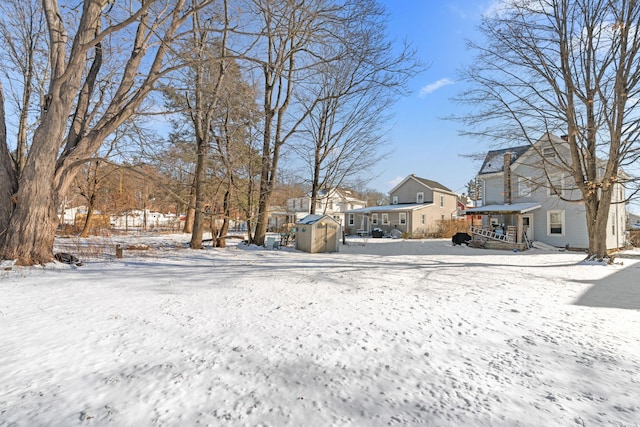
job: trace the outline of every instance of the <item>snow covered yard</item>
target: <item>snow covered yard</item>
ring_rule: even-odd
[[[238,246],[192,251],[180,248],[188,236],[143,237],[153,247],[148,251],[126,251],[123,260],[89,260],[81,268],[60,264],[0,271],[0,426],[72,426],[83,425],[146,426],[246,425],[251,426],[377,426],[382,425],[483,426],[638,426],[640,422],[640,262],[636,259],[619,259],[623,264],[605,266],[580,263],[585,254],[536,250],[520,253],[453,247],[450,241],[353,240],[337,254],[316,254]],[[177,249],[153,248],[174,240]]]

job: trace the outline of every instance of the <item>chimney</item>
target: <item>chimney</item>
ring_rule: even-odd
[[[504,204],[509,205],[512,203],[512,194],[511,187],[512,189],[511,180],[511,161],[512,153],[508,150],[504,155]]]

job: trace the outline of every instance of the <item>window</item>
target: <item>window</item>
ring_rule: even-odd
[[[389,223],[388,215],[387,213],[383,213],[382,216],[382,224],[384,225],[388,225]]]
[[[518,193],[520,197],[531,197],[532,193],[532,186],[530,181],[529,178],[525,177],[519,177],[518,180]]]
[[[418,192],[416,198],[416,203],[424,203],[424,193],[422,192]]]
[[[612,235],[616,236],[615,219],[616,221],[615,215],[611,217]]]
[[[399,222],[401,225],[405,225],[406,223],[406,213],[402,212],[403,213],[399,213]]]
[[[564,226],[565,218],[565,214],[564,210],[557,210],[553,211],[547,211],[547,219],[548,227],[547,229],[548,235],[559,235],[561,236],[565,234]]]
[[[550,183],[548,190],[547,195],[550,196],[562,195],[563,191],[564,180],[562,174],[557,173],[550,175]]]
[[[377,213],[373,213],[372,216],[372,220],[371,218],[372,225],[377,225],[378,223],[378,215]]]
[[[444,195],[440,195],[440,207],[444,207]]]
[[[555,151],[553,147],[546,147],[548,148],[543,148],[543,156],[546,158],[552,158],[556,156]]]
[[[397,196],[393,196],[392,199],[392,204],[394,205],[398,204],[398,198]]]
[[[355,222],[354,219],[354,214],[352,213],[350,213],[348,218],[348,222],[350,226],[353,226]]]

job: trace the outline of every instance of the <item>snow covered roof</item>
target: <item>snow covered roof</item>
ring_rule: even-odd
[[[541,207],[541,203],[516,203],[518,204],[496,205],[488,205],[469,209],[465,210],[465,214],[474,214],[495,213],[499,214],[514,213],[525,213],[537,209]]]
[[[478,175],[500,172],[502,172],[504,168],[504,156],[507,152],[511,152],[511,165],[530,148],[530,145],[529,145],[489,151],[486,156]]]
[[[299,224],[303,224],[308,225],[313,224],[321,220],[322,219],[330,219],[335,222],[337,222],[335,219],[327,215],[326,215],[309,214],[295,223]]]

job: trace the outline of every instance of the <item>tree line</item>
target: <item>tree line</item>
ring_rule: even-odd
[[[125,4],[103,0],[67,1],[10,0],[2,4],[3,79],[0,118],[5,125],[8,117],[19,116],[0,132],[0,257],[28,265],[51,261],[59,207],[80,174],[89,173],[104,157],[105,147],[120,147],[117,133],[125,133],[139,144],[138,160],[151,152],[157,161],[164,157],[171,166],[175,149],[191,153],[195,164],[187,200],[193,220],[191,248],[201,248],[209,179],[215,175],[225,214],[230,214],[242,198],[252,221],[250,241],[262,245],[267,230],[268,216],[283,156],[297,153],[313,170],[307,183],[314,193],[324,185],[336,186],[363,178],[349,164],[357,163],[361,172],[374,164],[378,155],[369,152],[371,138],[383,138],[379,125],[360,118],[380,116],[383,108],[405,90],[407,79],[421,69],[407,45],[398,46],[386,37],[386,10],[374,0],[282,0],[150,0]],[[173,123],[171,134],[158,148],[140,129],[169,121]],[[4,93],[11,95],[5,105]]]

